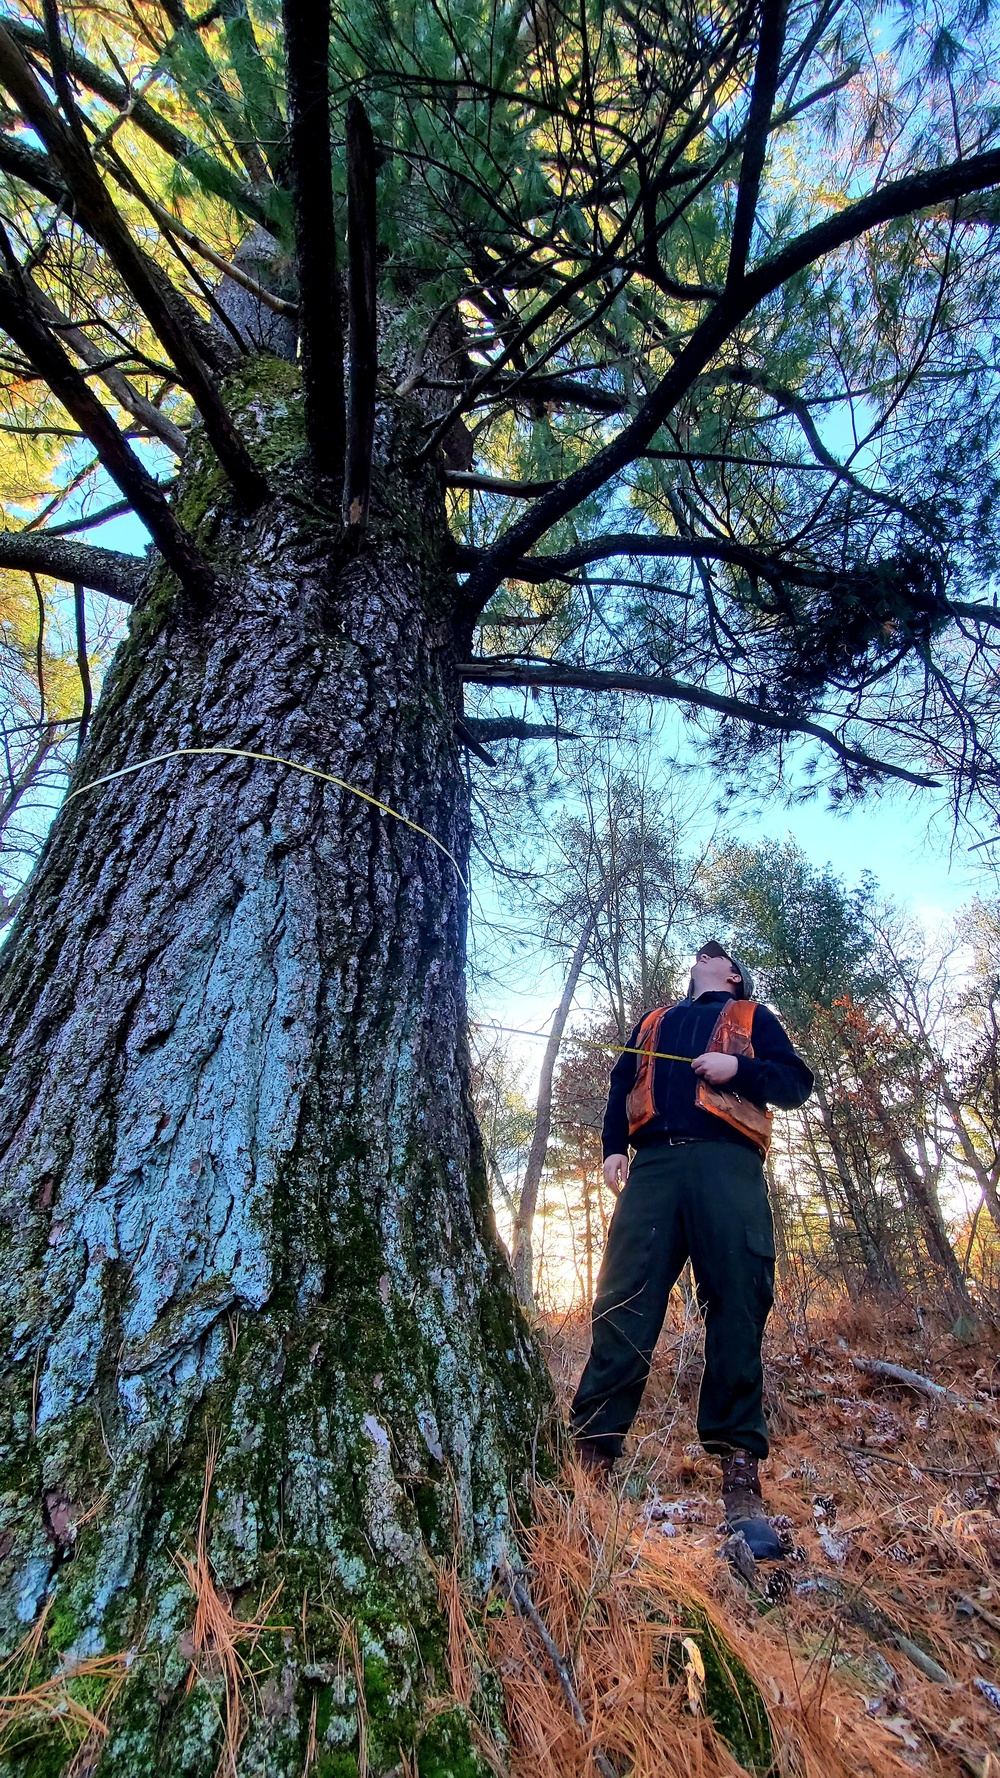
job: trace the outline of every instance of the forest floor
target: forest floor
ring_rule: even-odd
[[[768,1510],[785,1518],[795,1547],[791,1560],[738,1571],[722,1552],[716,1464],[692,1442],[701,1360],[698,1318],[675,1295],[642,1409],[614,1487],[604,1491],[575,1468],[536,1489],[535,1516],[524,1537],[527,1586],[520,1612],[495,1600],[484,1628],[506,1692],[515,1778],[641,1778],[750,1773],[778,1778],[893,1778],[909,1771],[1000,1778],[1000,1364],[995,1333],[962,1342],[930,1311],[838,1304],[803,1314],[802,1303],[778,1302],[766,1343],[766,1398],[773,1452],[762,1473]],[[561,1402],[566,1406],[586,1355],[589,1325],[581,1316],[545,1322],[543,1333]],[[854,1358],[901,1364],[951,1393],[938,1395],[858,1370]],[[568,1660],[560,1681],[553,1655]]]

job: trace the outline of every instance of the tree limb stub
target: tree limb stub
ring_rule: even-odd
[[[359,537],[366,529],[371,483],[378,367],[376,312],[376,148],[370,122],[362,102],[353,94],[348,102],[346,125],[348,224],[348,317],[349,321],[347,427],[344,497],[345,521],[351,536]]]
[[[12,35],[0,25],[0,78],[44,143],[74,199],[75,206],[87,229],[99,240],[177,368],[180,379],[199,407],[208,437],[239,498],[252,507],[267,495],[267,484],[238,433],[205,364],[166,293],[156,267],[137,246],[100,177],[86,144],[77,138],[54,109]]]
[[[295,208],[295,231],[299,289],[299,319],[307,441],[316,471],[339,490],[344,477],[345,443],[344,349],[336,269],[336,243],[329,113],[330,0],[283,0],[287,72],[289,128],[289,160]]]
[[[462,718],[456,718],[455,725],[455,733],[459,742],[490,768],[496,768],[497,761],[477,737],[468,723]]]
[[[784,249],[756,267],[710,311],[628,425],[612,441],[540,499],[486,552],[464,591],[463,608],[474,615],[481,611],[512,566],[530,551],[546,531],[650,446],[661,425],[730,335],[764,298],[817,260],[884,223],[1000,184],[1000,150],[992,150],[936,168],[898,178],[804,231]]]
[[[511,739],[519,740],[546,739],[577,740],[581,737],[577,733],[557,724],[533,723],[516,717],[486,718],[465,716],[464,727],[480,742],[493,742]]]
[[[207,603],[214,589],[214,577],[174,515],[161,488],[147,472],[100,401],[22,289],[10,274],[0,274],[0,325],[10,335],[92,443],[105,468],[148,529],[168,566],[176,573],[195,603]]]
[[[445,470],[445,482],[449,487],[531,499],[537,498],[551,490],[557,483],[552,480],[534,482],[492,476],[475,471]]]
[[[809,736],[833,751],[846,764],[853,764],[872,774],[893,777],[923,788],[937,788],[938,780],[885,761],[841,741],[833,731],[803,718],[788,717],[747,701],[717,693],[662,675],[651,675],[595,669],[525,663],[503,663],[486,660],[462,663],[457,671],[465,682],[501,686],[631,692],[701,707],[784,734]]]
[[[146,573],[146,562],[127,554],[98,546],[78,543],[64,536],[57,537],[41,532],[14,532],[0,529],[0,567],[34,572],[61,581],[80,584],[128,604],[134,603],[144,588]]]

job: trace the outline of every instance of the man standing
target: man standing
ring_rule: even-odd
[[[686,998],[644,1015],[612,1071],[603,1134],[604,1180],[618,1199],[601,1268],[593,1311],[592,1349],[570,1413],[579,1459],[587,1467],[609,1476],[640,1403],[671,1289],[690,1256],[705,1322],[705,1367],[696,1422],[702,1446],[722,1459],[722,1500],[728,1525],[743,1532],[756,1556],[778,1556],[783,1551],[763,1508],[757,1465],[769,1452],[762,1403],[761,1341],[773,1299],[774,1257],[773,1228],[762,1164],[770,1138],[770,1105],[791,1109],[806,1102],[814,1081],[774,1014],[752,1000],[752,980],[742,965],[713,940],[697,951]]]

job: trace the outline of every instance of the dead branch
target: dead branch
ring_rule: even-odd
[[[945,1401],[953,1405],[966,1408],[972,1405],[955,1392],[907,1368],[884,1361],[865,1357],[852,1357],[851,1362],[854,1368],[863,1373],[906,1386],[932,1399]]]
[[[129,604],[134,603],[143,589],[147,565],[139,558],[98,546],[79,543],[68,538],[44,532],[13,532],[0,529],[0,566],[38,573],[64,582],[76,582]]]
[[[891,1644],[928,1678],[937,1683],[951,1685],[955,1682],[942,1666],[930,1656],[859,1588],[848,1586],[828,1576],[819,1575],[814,1582],[816,1588],[834,1598],[852,1621],[875,1641]]]
[[[567,1660],[558,1649],[532,1599],[526,1582],[506,1567],[500,1572],[520,1614],[531,1622],[537,1633],[569,1706],[575,1723],[589,1741],[590,1733],[587,1720],[572,1682]],[[592,1757],[603,1778],[619,1778],[614,1769],[600,1750],[592,1747]]]
[[[214,577],[171,509],[160,485],[151,477],[44,319],[33,305],[29,293],[10,275],[0,273],[0,322],[94,446],[101,461],[145,525],[164,558],[196,602],[207,603],[214,589]],[[71,572],[69,578],[88,582],[85,572]],[[86,549],[63,542],[62,549]]]
[[[960,1595],[956,1601],[956,1608],[978,1617],[996,1631],[1000,1632],[1000,1617],[988,1610],[974,1599],[966,1595]]]

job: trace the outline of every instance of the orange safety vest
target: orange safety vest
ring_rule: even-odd
[[[626,1101],[630,1138],[656,1115],[653,1087],[660,1029],[665,1016],[678,1002],[647,1013],[640,1025],[635,1046],[641,1051],[635,1082]],[[756,1144],[765,1159],[769,1148],[772,1131],[772,1114],[736,1093],[713,1086],[699,1077],[694,1098],[698,1107],[719,1117]],[[730,999],[722,1008],[708,1044],[706,1051],[753,1057],[751,1030],[756,1001]]]

